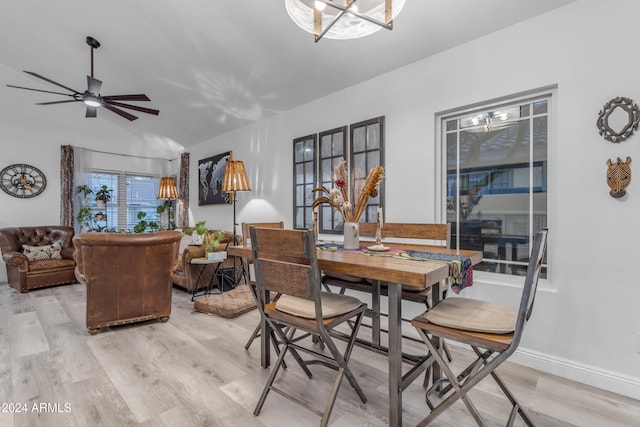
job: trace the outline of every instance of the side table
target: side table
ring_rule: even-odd
[[[200,266],[200,268],[195,286],[192,290],[192,301],[194,301],[196,297],[202,295],[206,296],[212,293],[212,289],[215,281],[221,274],[220,267],[224,259],[212,260],[205,257],[193,258],[190,263],[193,265]],[[202,279],[203,273],[208,266],[212,269],[212,275],[207,286],[200,286]],[[219,285],[218,289],[219,293],[222,293],[222,277],[220,277],[218,281]],[[202,293],[197,292],[202,288]]]

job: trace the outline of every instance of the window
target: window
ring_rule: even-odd
[[[111,199],[104,208],[93,207],[90,209],[96,213],[101,212],[106,215],[103,220],[94,220],[94,228],[101,230],[132,230],[139,221],[137,217],[139,212],[146,212],[145,221],[159,221],[156,208],[161,202],[156,198],[159,184],[159,178],[150,176],[128,174],[123,172],[108,172],[94,171],[89,174],[89,186],[95,190],[105,185],[112,190]]]
[[[309,229],[313,228],[313,214],[311,206],[313,199],[312,189],[314,188],[316,181],[315,165],[314,161],[316,150],[316,135],[305,136],[294,140],[294,222],[297,228],[302,228]]]
[[[474,269],[484,271],[491,271],[515,275],[525,275],[529,254],[529,246],[535,232],[547,225],[547,152],[549,137],[549,115],[552,99],[549,93],[532,98],[487,106],[471,111],[456,112],[440,117],[442,133],[442,145],[445,152],[446,176],[446,220],[452,224],[452,247],[484,251],[484,261]],[[546,277],[546,264],[541,274]]]
[[[379,117],[330,130],[319,133],[317,151],[315,149],[315,135],[294,139],[294,228],[313,228],[313,221],[311,205],[316,196],[311,190],[317,186],[333,187],[332,181],[333,169],[341,158],[345,158],[348,170],[359,169],[363,174],[364,180],[368,171],[374,166],[379,165],[384,167],[383,149],[384,145],[384,117]],[[342,232],[343,220],[341,214],[325,204],[319,206],[319,232],[338,234]],[[361,217],[361,221],[372,222],[376,220],[376,211],[379,206],[383,206],[384,180],[376,197],[370,198],[367,208]]]
[[[350,125],[351,138],[350,163],[352,169],[358,169],[363,171],[364,175],[362,180],[366,179],[366,173],[376,165],[384,166],[383,152],[382,148],[383,142],[382,136],[384,133],[384,116]],[[376,214],[378,206],[383,206],[384,180],[379,189],[378,196],[370,198],[366,210],[360,222],[376,222],[377,218]]]
[[[347,126],[324,132],[319,134],[320,145],[319,149],[320,153],[320,184],[330,189],[333,187],[332,181],[333,173],[333,169],[341,158],[346,158],[347,144],[346,136],[347,132]],[[326,204],[319,205],[319,232],[325,232],[328,230],[335,230],[342,227],[342,217],[339,212]]]

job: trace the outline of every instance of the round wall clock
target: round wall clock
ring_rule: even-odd
[[[0,173],[0,186],[4,192],[14,197],[21,198],[28,198],[37,196],[46,188],[46,179],[43,173],[36,167],[25,164],[15,164],[6,167]]]

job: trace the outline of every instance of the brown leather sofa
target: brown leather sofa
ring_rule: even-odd
[[[186,246],[179,257],[178,269],[172,275],[172,282],[176,285],[190,292],[193,292],[208,285],[215,269],[206,268],[202,270],[202,265],[192,265],[191,260],[195,258],[200,258],[205,257],[205,247],[202,245],[198,246]],[[229,257],[223,261],[220,267],[224,269],[233,268],[238,272],[240,268],[240,261],[234,257]],[[213,251],[224,251],[230,241],[233,237],[233,233],[226,231],[224,236],[220,240],[220,246]],[[238,243],[242,244],[242,237],[238,235]],[[210,233],[216,233],[218,230],[211,230]],[[201,268],[202,275],[198,281]]]
[[[159,318],[162,322],[168,320],[171,313],[172,295],[171,275],[177,266],[179,245],[182,235],[175,231],[162,231],[157,233],[143,234],[115,233],[82,233],[73,238],[77,267],[76,278],[87,286],[86,325],[91,335],[96,334],[101,327],[113,326]]]
[[[26,292],[30,290],[49,286],[76,282],[74,274],[75,263],[73,256],[74,250],[72,240],[74,233],[73,228],[64,226],[36,226],[32,227],[13,227],[0,229],[0,248],[2,252],[2,259],[6,265],[8,284],[21,292]],[[61,245],[61,259],[43,259],[30,261],[24,251],[23,245],[34,247],[44,247],[58,243]]]

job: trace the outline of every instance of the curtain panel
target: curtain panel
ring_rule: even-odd
[[[178,181],[179,187],[178,192],[179,192],[177,225],[179,227],[189,227],[189,169],[190,153],[181,153],[180,166]]]
[[[73,204],[74,178],[74,151],[72,145],[61,146],[60,161],[60,179],[61,187],[60,192],[61,196],[60,205],[60,225],[74,227],[74,208]]]

